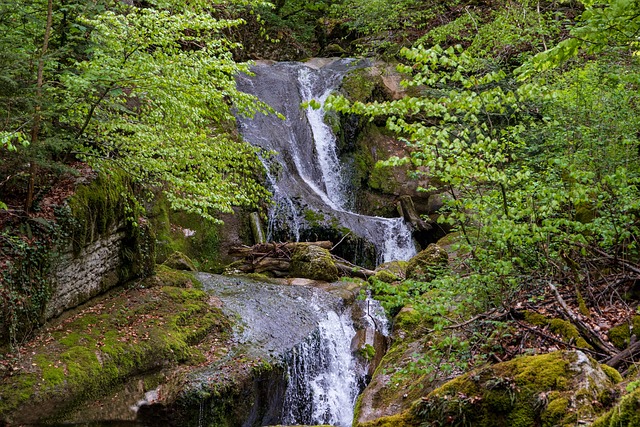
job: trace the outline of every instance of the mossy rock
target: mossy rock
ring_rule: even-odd
[[[448,255],[446,251],[436,244],[430,244],[428,247],[409,260],[406,271],[406,278],[414,280],[428,282],[434,279],[446,269],[448,264]]]
[[[400,281],[405,279],[406,275],[407,263],[406,261],[390,261],[392,262],[387,262],[380,265],[375,269],[376,274],[372,275],[372,279],[378,280],[387,283],[392,283],[396,281]]]
[[[221,310],[211,305],[209,295],[200,289],[166,286],[156,286],[151,288],[139,287],[115,291],[102,296],[95,304],[56,320],[42,334],[49,338],[28,343],[29,352],[13,366],[13,375],[0,382],[0,421],[18,425],[58,421],[83,402],[92,401],[134,376],[181,364],[193,365],[202,363],[205,358],[203,351],[208,351],[208,347],[201,349],[196,346],[206,337],[213,337],[222,341],[229,337],[231,330],[230,322]]]
[[[623,397],[615,407],[595,421],[591,427],[640,427],[640,388],[638,388],[631,393]]]
[[[176,251],[171,254],[166,260],[163,264],[164,265],[175,270],[190,271],[194,272],[198,270],[195,265],[191,259],[183,253]]]
[[[542,355],[520,357],[510,361],[472,371],[447,383],[419,401],[413,409],[415,415],[422,420],[424,426],[440,425],[441,420],[449,420],[451,425],[458,423],[480,427],[574,426],[578,420],[594,419],[602,405],[598,400],[605,390],[610,390],[614,384],[598,363],[590,359],[581,351],[561,351]]]
[[[399,414],[384,417],[371,421],[363,423],[357,424],[358,427],[416,427],[420,426],[420,422],[410,411],[406,411]]]
[[[608,337],[612,344],[618,349],[622,350],[629,346],[631,339],[632,335],[635,335],[636,337],[640,336],[640,316],[634,316],[631,320],[631,326],[627,323],[622,324],[611,328],[608,333]]]
[[[290,274],[294,277],[300,277],[315,280],[319,280],[331,282],[338,280],[340,275],[336,266],[328,250],[314,245],[299,245],[292,255],[291,261]]]
[[[169,286],[181,288],[193,288],[202,289],[202,285],[191,272],[173,269],[165,265],[159,265],[156,270],[156,274],[144,280],[143,285],[147,287],[164,286]]]

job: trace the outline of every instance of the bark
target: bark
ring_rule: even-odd
[[[48,0],[47,7],[47,16],[44,37],[41,52],[39,56],[37,71],[36,94],[36,105],[33,118],[33,122],[31,130],[31,145],[35,146],[38,142],[41,125],[42,91],[44,83],[44,75],[45,55],[47,54],[49,41],[52,27],[53,5],[53,0]],[[35,177],[37,173],[37,166],[34,160],[30,161],[28,188],[24,208],[27,215],[30,211],[33,203],[35,182]]]

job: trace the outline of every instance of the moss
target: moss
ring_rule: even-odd
[[[577,329],[571,322],[561,319],[551,319],[549,322],[549,326],[551,331],[574,343],[577,346],[583,348],[592,349],[594,348],[583,339],[580,335]]]
[[[407,279],[411,279],[419,281],[428,282],[432,280],[440,274],[445,271],[448,264],[448,253],[440,247],[434,244],[430,244],[428,247],[409,260],[406,271]]]
[[[567,414],[567,410],[569,406],[569,399],[564,397],[560,397],[550,401],[547,406],[545,410],[541,415],[541,419],[543,427],[550,427],[557,426],[565,418]]]
[[[448,419],[452,425],[459,423],[481,427],[492,427],[505,426],[516,427],[574,425],[577,420],[577,413],[585,410],[592,412],[592,390],[584,390],[576,389],[580,376],[576,377],[574,364],[578,359],[576,352],[556,352],[543,355],[520,357],[510,361],[472,371],[447,383],[429,394],[414,407],[414,413],[421,418],[426,426],[438,425],[439,420]],[[585,393],[586,399],[574,398],[581,393]],[[576,408],[572,402],[586,402]],[[601,384],[597,386],[604,389],[608,384]],[[574,409],[569,411],[570,403]]]
[[[424,325],[430,323],[430,319],[425,319],[419,311],[410,306],[404,306],[398,313],[395,317],[393,322],[394,328],[403,330],[408,331],[413,331],[419,326]]]
[[[388,166],[381,163],[377,162],[371,171],[368,180],[368,184],[371,189],[379,191],[386,194],[398,194],[398,186],[397,179],[395,179],[395,173],[394,166]]]
[[[164,265],[157,266],[156,274],[143,282],[145,286],[149,287],[160,286],[167,286],[181,288],[192,288],[202,289],[202,283],[190,272],[174,270],[169,267]]]
[[[640,427],[640,388],[622,398],[620,402],[615,407],[595,421],[591,427]]]
[[[35,354],[32,359],[23,361],[28,369],[18,371],[15,375],[0,383],[0,396],[11,396],[10,400],[0,400],[0,413],[3,417],[38,416],[56,416],[50,413],[38,413],[29,415],[29,410],[19,409],[35,406],[41,401],[57,402],[56,410],[64,413],[76,404],[105,392],[131,375],[178,363],[199,363],[205,360],[203,354],[195,345],[212,332],[219,340],[227,337],[231,329],[230,323],[219,309],[213,308],[208,303],[209,295],[199,289],[165,286],[150,288],[136,288],[115,292],[102,298],[99,304],[66,320],[49,335],[51,339],[32,350]]]
[[[342,79],[341,89],[349,100],[365,102],[371,100],[376,85],[377,79],[373,78],[369,70],[365,68],[359,68],[351,71]]]
[[[363,423],[355,423],[354,426],[359,427],[417,427],[421,425],[418,419],[409,411],[406,411],[399,414],[383,417],[369,422]]]
[[[620,373],[614,368],[604,364],[602,364],[601,367],[609,379],[615,384],[621,383],[623,379]]]
[[[571,322],[561,319],[549,319],[535,312],[528,311],[524,313],[525,320],[532,325],[541,326],[548,326],[552,332],[561,336],[564,340],[572,342],[577,346],[582,348],[593,349],[593,347],[582,338],[577,329]]]
[[[629,325],[625,323],[611,328],[608,333],[608,337],[611,343],[617,348],[621,350],[625,349],[629,345],[631,337],[631,332],[629,329]]]
[[[402,280],[402,278],[398,276],[387,270],[381,270],[369,278],[369,280],[375,280],[387,283],[391,283],[396,282]]]
[[[577,287],[576,288],[576,296],[580,313],[584,316],[589,318],[591,314],[581,293]]]
[[[174,252],[181,252],[191,259],[197,270],[202,271],[208,271],[221,272],[224,264],[220,256],[221,244],[221,226],[204,220],[198,215],[171,210],[169,203],[164,196],[158,196],[154,202],[150,217],[153,229],[156,233],[156,262],[162,263]]]
[[[340,276],[337,268],[328,250],[319,247],[314,245],[304,245],[298,247],[293,254],[291,260],[291,266],[290,271],[292,276],[297,277],[302,277],[317,280],[322,280],[330,282],[338,280]]]

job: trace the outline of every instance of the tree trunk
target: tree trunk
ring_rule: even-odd
[[[47,17],[45,26],[45,30],[42,48],[38,61],[36,89],[36,103],[31,131],[31,146],[37,145],[41,126],[42,90],[44,83],[44,73],[45,55],[47,54],[52,25],[53,7],[53,0],[48,0],[47,7]],[[32,207],[34,197],[35,179],[37,172],[37,166],[33,158],[30,163],[29,172],[29,177],[27,195],[24,207],[25,211],[28,215]]]

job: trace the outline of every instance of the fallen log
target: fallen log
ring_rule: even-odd
[[[329,250],[332,249],[333,245],[332,241],[317,241],[315,242],[289,242],[277,243],[273,242],[256,244],[252,246],[244,246],[246,245],[232,247],[229,251],[230,254],[234,256],[244,257],[252,255],[255,256],[260,256],[277,253],[283,253],[290,254],[294,252],[297,247],[313,245]]]
[[[261,273],[270,272],[277,276],[281,276],[290,270],[291,262],[291,258],[296,249],[309,246],[317,246],[330,251],[334,246],[331,241],[317,241],[315,242],[292,242],[274,243],[276,242],[258,244],[251,246],[237,246],[230,249],[229,253],[233,256],[241,258],[241,264],[234,266],[239,270],[246,273]],[[374,271],[353,264],[335,255],[330,254],[340,274],[344,276],[355,277],[366,279],[374,274]]]

